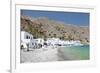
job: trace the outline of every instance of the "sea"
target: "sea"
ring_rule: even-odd
[[[90,58],[90,46],[88,45],[85,45],[81,46],[76,46],[64,47],[64,50],[67,56],[69,54],[74,61],[74,59],[77,60],[89,60]]]

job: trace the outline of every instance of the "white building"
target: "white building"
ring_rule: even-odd
[[[44,44],[44,40],[42,38],[34,39],[32,34],[29,33],[25,31],[21,31],[21,45],[25,46],[23,47],[26,48],[27,45],[27,48],[39,48],[40,44],[42,47]],[[25,45],[26,43],[26,46]]]
[[[54,45],[59,44],[60,39],[58,38],[47,38],[47,42],[46,40],[47,45],[51,46],[49,45],[54,46],[56,46]]]
[[[68,41],[60,40],[59,43],[60,44],[63,46],[75,46],[82,45],[80,41],[76,40],[77,41],[70,40],[72,41]]]
[[[36,39],[35,40],[37,44],[41,44],[43,47],[44,43],[44,39],[40,38]]]
[[[51,45],[52,46],[75,46],[82,45],[80,41],[76,40],[77,41],[70,40],[72,41],[66,40],[61,40],[58,38],[47,38],[47,41],[46,41],[49,46]]]
[[[46,41],[48,47],[49,46],[73,46],[82,45],[81,42],[76,40],[77,41],[72,41],[74,40],[70,41],[66,40],[61,40],[58,38],[47,38],[47,39],[45,42],[43,38],[40,38],[34,39],[32,34],[29,33],[25,31],[21,31],[21,46],[23,46],[25,48],[40,48],[45,45],[44,44]]]
[[[21,45],[23,42],[24,45],[22,46],[26,47],[24,46],[26,43],[27,47],[33,48],[31,47],[35,47],[34,46],[35,41],[33,41],[33,35],[25,31],[21,31]],[[33,44],[33,45],[32,46],[32,44]]]

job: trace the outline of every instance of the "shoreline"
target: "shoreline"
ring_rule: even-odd
[[[70,60],[70,61],[73,60],[89,60],[90,58],[89,52],[89,48],[85,46],[88,46],[86,45],[85,45],[81,47],[77,46],[72,46],[71,48],[69,47],[66,48],[65,46],[66,49],[65,49],[61,47],[58,49],[58,55],[63,59],[61,61],[67,60],[65,61]],[[73,47],[74,47],[74,48],[73,49]],[[81,48],[81,49],[80,50],[80,48]]]
[[[51,46],[53,47],[49,46],[47,47],[46,47],[38,49],[32,49],[29,51],[27,51],[21,50],[21,55],[20,59],[22,59],[20,61],[21,63],[34,62],[34,63],[39,62],[45,62],[58,61],[67,61],[71,60],[69,61],[76,60],[84,60],[86,59],[82,59],[77,56],[73,55],[67,48],[67,51],[65,51],[64,47],[55,47]]]
[[[63,61],[72,60],[78,60],[80,59],[76,57],[69,52],[68,54],[68,52],[66,53],[64,48],[62,47],[61,46],[58,50],[58,55],[60,59],[59,60],[59,61]]]

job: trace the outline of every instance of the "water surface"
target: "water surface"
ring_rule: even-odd
[[[85,45],[83,46],[74,46],[68,47],[64,47],[64,50],[67,56],[70,55],[68,56],[72,57],[72,59],[86,60],[88,60],[90,56],[90,54],[89,56],[90,52],[89,45]],[[71,59],[71,58],[70,57],[70,59]]]

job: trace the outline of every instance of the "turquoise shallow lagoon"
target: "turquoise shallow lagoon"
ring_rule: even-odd
[[[89,60],[90,54],[90,50],[89,45],[86,45],[82,46],[74,46],[68,47],[64,47],[64,55],[67,54],[65,55],[69,55],[70,59],[75,60],[73,59],[78,60]]]

